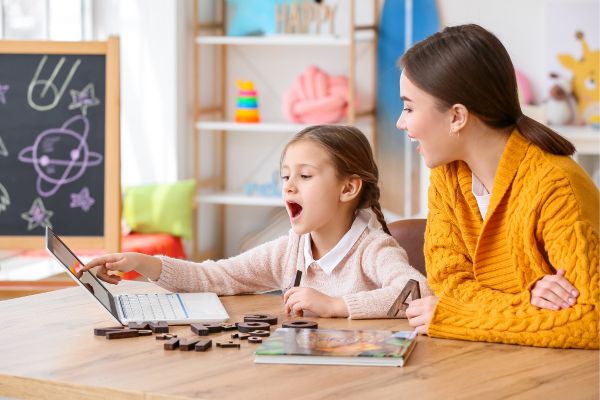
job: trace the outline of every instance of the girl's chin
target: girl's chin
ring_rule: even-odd
[[[299,235],[302,235],[308,233],[310,232],[303,227],[302,227],[298,224],[292,224],[292,228],[293,232]]]

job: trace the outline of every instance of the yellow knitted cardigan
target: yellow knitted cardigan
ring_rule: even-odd
[[[599,192],[587,174],[569,157],[549,154],[527,140],[516,129],[508,139],[497,170],[488,211],[483,222],[472,189],[472,172],[465,162],[454,162],[432,170],[429,192],[429,211],[425,241],[425,252],[428,282],[439,299],[428,330],[430,336],[437,337],[549,347],[597,349],[599,344],[599,275]],[[559,268],[566,269],[566,277],[580,292],[575,306],[557,311],[540,309],[530,304],[530,288],[546,274],[553,274]]]

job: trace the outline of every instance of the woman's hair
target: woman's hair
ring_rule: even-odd
[[[517,126],[518,130],[529,140],[547,152],[559,155],[572,155],[575,150],[573,144],[549,128],[524,115],[521,110],[518,95],[517,83],[514,68],[507,51],[498,38],[482,27],[474,24],[469,24],[446,28],[417,43],[402,56],[399,62],[400,67],[412,83],[437,99],[440,110],[444,111],[456,104],[462,104],[488,126],[499,129]]]
[[[357,208],[371,208],[386,233],[390,234],[379,203],[380,193],[378,185],[379,175],[378,168],[374,159],[370,144],[364,134],[358,129],[352,126],[336,125],[316,125],[305,128],[294,136],[288,143],[282,153],[280,164],[282,164],[284,156],[290,145],[305,140],[311,141],[321,146],[327,151],[334,165],[338,177],[343,178],[355,175],[359,177],[363,183]]]

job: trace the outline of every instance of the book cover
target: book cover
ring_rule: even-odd
[[[255,363],[313,364],[379,366],[403,366],[417,342],[413,332],[395,332],[383,330],[347,330],[279,328],[267,340],[260,345],[255,354]]]

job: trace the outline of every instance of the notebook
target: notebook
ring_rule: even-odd
[[[255,351],[255,363],[309,364],[374,366],[403,366],[411,353],[416,343],[416,335],[412,332],[395,332],[383,330],[343,330],[279,328]]]
[[[216,323],[227,321],[229,317],[218,296],[214,293],[162,293],[113,295],[107,288],[105,284],[90,271],[83,272],[81,278],[76,277],[83,264],[54,232],[46,226],[46,248],[60,263],[74,280],[86,289],[116,320],[125,325],[129,322],[164,321],[170,324],[186,324],[199,322]]]

